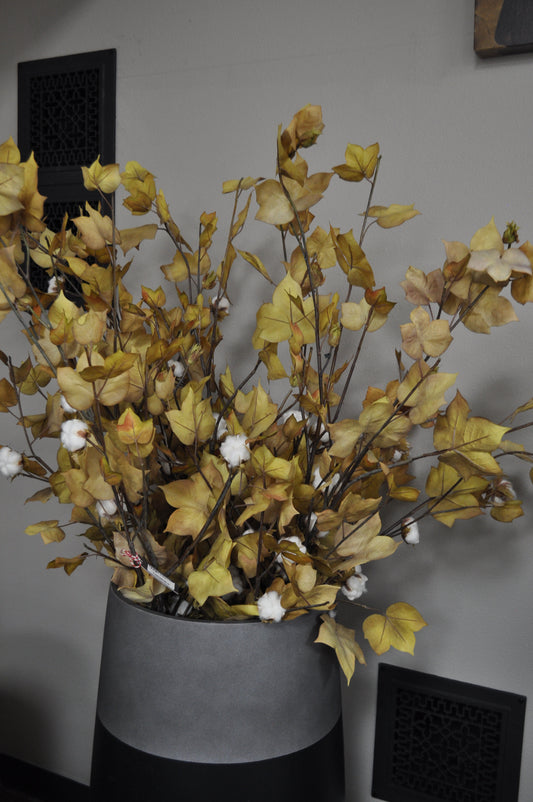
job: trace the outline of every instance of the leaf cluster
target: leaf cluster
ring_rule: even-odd
[[[372,226],[389,230],[419,215],[412,204],[375,205],[373,198],[381,160],[379,144],[347,146],[344,165],[313,173],[300,151],[315,144],[324,127],[320,106],[306,106],[277,135],[275,177],[229,180],[222,191],[233,198],[233,212],[221,257],[213,257],[217,214],[203,212],[191,246],[183,235],[153,174],[137,163],[83,166],[83,180],[96,198],[57,231],[48,229],[34,157],[23,163],[12,139],[0,146],[0,319],[14,314],[29,343],[30,355],[20,366],[1,353],[6,375],[0,382],[0,409],[24,429],[25,445],[18,473],[41,484],[30,500],[44,502],[53,497],[71,509],[67,523],[46,519],[27,528],[48,543],[62,541],[68,524],[86,541],[81,555],[55,558],[48,565],[72,573],[88,559],[99,557],[112,569],[112,580],[129,599],[168,613],[220,619],[260,616],[260,598],[275,590],[287,620],[311,611],[325,611],[318,640],[335,649],[347,679],[364,656],[352,633],[329,616],[347,582],[362,566],[393,555],[403,543],[407,520],[418,523],[428,515],[447,526],[486,513],[503,522],[523,513],[500,463],[511,454],[530,461],[525,449],[505,438],[514,429],[474,415],[459,391],[446,403],[457,374],[440,371],[441,358],[452,346],[458,325],[479,334],[517,319],[506,289],[520,305],[533,300],[532,247],[498,231],[493,220],[466,244],[446,241],[443,267],[426,272],[410,266],[401,285],[413,310],[401,328],[396,373],[383,387],[367,387],[358,409],[349,409],[366,342],[386,325],[394,306],[362,247]],[[239,363],[220,371],[215,356],[226,326],[240,317],[230,304],[230,284],[250,268],[262,275],[269,296],[258,305],[251,345],[256,365],[243,377]],[[362,632],[378,655],[391,646],[412,652],[415,632],[426,623],[415,609],[403,602],[366,617]],[[337,179],[367,187],[359,234],[317,224],[312,210]],[[156,236],[168,240],[169,260],[161,268],[166,288],[144,286],[137,302],[124,284],[132,251],[145,250]],[[255,253],[235,247],[255,202],[257,221],[277,229],[285,269],[280,279]],[[114,192],[133,217],[148,216],[150,221],[130,228],[117,228]],[[81,448],[64,438],[65,422],[80,421],[88,434]],[[409,438],[417,428],[431,433],[434,442],[427,452],[415,453]],[[58,440],[56,460],[50,465],[39,454],[39,443],[47,437]],[[24,396],[39,395],[42,411],[31,415],[24,412]],[[47,276],[48,291],[37,289],[35,270]],[[80,289],[75,297],[66,291],[72,278]],[[524,403],[516,414],[531,410],[532,401]],[[414,466],[425,465],[415,483]]]

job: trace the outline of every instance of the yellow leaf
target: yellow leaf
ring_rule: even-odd
[[[209,399],[196,402],[193,388],[189,386],[186,391],[185,397],[180,410],[169,410],[166,414],[173,432],[184,445],[191,445],[197,442],[202,443],[209,439],[213,433],[215,424],[215,419],[212,412]]]
[[[222,596],[228,593],[235,592],[231,574],[229,570],[216,562],[212,562],[204,568],[193,571],[188,578],[189,591],[192,597],[197,601],[200,606],[204,604],[209,596]]]
[[[255,254],[242,250],[237,251],[242,257],[246,261],[251,265],[265,278],[272,284],[274,283],[270,277],[268,273],[261,260]]]
[[[452,340],[448,321],[443,319],[431,320],[429,313],[419,306],[410,313],[411,323],[400,326],[402,337],[402,346],[405,352],[414,359],[422,359],[424,354],[434,357],[439,356],[446,351]]]
[[[359,423],[362,433],[371,436],[374,444],[381,447],[396,446],[412,427],[410,419],[404,414],[398,412],[390,399],[385,396],[366,406],[359,418]]]
[[[23,191],[25,175],[23,166],[12,163],[0,163],[0,216],[8,215],[25,208],[20,199],[20,193]]]
[[[0,145],[0,163],[7,164],[20,164],[20,152],[13,139],[13,137],[8,137],[10,138]]]
[[[187,253],[180,249],[177,249],[173,259],[172,263],[162,266],[161,268],[166,278],[170,281],[178,283],[186,279],[191,273],[194,266],[194,255]]]
[[[119,439],[122,443],[129,445],[141,445],[145,446],[151,444],[154,434],[154,429],[153,420],[142,421],[129,406],[122,414],[117,422],[116,428]]]
[[[94,401],[94,392],[92,384],[83,380],[74,368],[66,367],[59,367],[57,370],[57,381],[62,393],[70,406],[77,410],[82,411],[91,407]]]
[[[508,523],[524,515],[524,513],[521,502],[517,499],[507,500],[502,506],[493,506],[490,513],[492,518],[501,522]]]
[[[351,331],[359,331],[366,324],[371,309],[363,298],[360,303],[354,302],[346,302],[341,304],[341,324],[347,329]]]
[[[90,167],[82,167],[83,181],[85,188],[90,191],[94,191],[98,190],[105,194],[111,194],[116,191],[121,182],[121,178],[118,164],[110,164],[102,166],[100,163],[100,156]]]
[[[496,226],[494,220],[493,216],[488,224],[477,231],[472,238],[470,244],[470,248],[472,251],[496,249],[499,253],[503,253],[504,249],[504,244]]]
[[[274,348],[276,347],[274,343],[268,346],[259,352],[259,357],[267,368],[267,376],[270,382],[272,381],[287,377],[286,371]]]
[[[231,180],[227,180],[223,182],[223,187],[222,191],[224,195],[225,194],[232,193],[240,189],[244,191],[249,189],[255,186],[260,179],[256,179],[249,177],[239,179]]]
[[[52,487],[48,487],[38,491],[28,498],[26,499],[25,503],[33,502],[38,501],[45,503],[52,497],[53,493]]]
[[[374,287],[374,277],[373,272],[364,252],[354,237],[352,229],[345,234],[338,234],[335,238],[335,250],[337,261],[348,278],[350,285],[355,286],[359,286],[365,289]]]
[[[312,297],[303,298],[302,288],[288,273],[278,285],[274,291],[271,303],[262,304],[257,313],[257,327],[254,336],[254,343],[262,348],[264,342],[277,343],[290,339],[294,333],[294,325],[300,330],[303,344],[315,343],[315,318],[313,301]],[[324,310],[330,302],[331,296],[319,296],[319,310]]]
[[[88,555],[83,553],[73,558],[64,558],[58,557],[51,561],[46,565],[47,569],[58,568],[62,567],[68,575],[71,575],[75,569],[83,564]]]
[[[171,515],[167,523],[166,530],[180,536],[190,535],[194,537],[198,535],[207,521],[210,513],[220,495],[228,475],[225,465],[204,459],[201,465],[201,473],[194,473],[189,479],[177,480],[161,486],[167,502],[176,509]],[[206,533],[207,538],[211,533],[211,526]]]
[[[431,514],[446,526],[451,527],[458,520],[468,520],[481,514],[480,503],[481,494],[487,489],[488,482],[480,476],[473,475],[465,479],[451,466],[442,462],[436,467],[432,467],[428,475],[425,489],[428,496],[431,500]]]
[[[137,587],[128,584],[124,584],[119,587],[120,592],[124,598],[135,603],[142,604],[149,604],[156,596],[166,592],[166,587],[151,576],[144,574],[144,584]],[[123,569],[120,573],[113,577],[113,581],[119,577],[127,582],[132,582],[128,575],[135,577],[135,574],[127,569]]]
[[[322,111],[321,106],[317,105],[308,104],[297,112],[285,130],[284,133],[290,144],[289,151],[295,151],[300,147],[307,148],[313,145],[325,127],[322,118]]]
[[[262,387],[260,381],[250,392],[246,394],[239,392],[237,396],[235,405],[238,412],[243,414],[241,425],[250,438],[254,438],[266,431],[276,419],[278,412],[278,407],[269,397]]]
[[[380,312],[377,308],[370,305],[364,297],[360,302],[346,302],[341,304],[341,322],[344,327],[350,330],[355,331],[360,330],[369,321],[367,327],[369,332],[375,332],[386,323],[388,316],[388,312],[384,313]]]
[[[422,270],[410,266],[407,271],[405,280],[399,283],[405,291],[406,299],[411,303],[418,306],[433,303],[438,303],[442,299],[444,286],[444,278],[441,270],[435,270],[426,275]]]
[[[398,389],[398,402],[410,408],[409,417],[413,424],[420,424],[435,416],[440,408],[445,402],[444,392],[455,383],[457,374],[449,374],[433,372],[423,360],[418,360],[410,369]]]
[[[283,225],[292,221],[294,217],[294,211],[279,182],[273,179],[268,179],[256,186],[256,199],[259,206],[259,209],[256,215],[256,219],[275,225]]]
[[[229,567],[233,542],[230,538],[220,534],[208,554],[201,562],[198,568],[189,574],[188,579],[189,592],[200,606],[204,604],[209,596],[222,596],[228,593],[235,592],[235,589]]]
[[[126,254],[132,247],[139,248],[140,243],[146,240],[153,240],[157,234],[158,226],[154,223],[127,229],[120,229],[120,242],[123,253]]]
[[[154,176],[136,161],[131,161],[126,164],[126,169],[121,175],[122,182],[125,189],[130,192],[130,196],[124,200],[124,205],[135,215],[139,215],[144,214],[151,210],[154,201],[156,197],[156,190]]]
[[[475,332],[489,334],[492,326],[503,326],[510,322],[517,322],[518,318],[510,301],[506,298],[499,296],[501,288],[494,286],[495,287],[485,285],[486,290],[476,303],[472,310],[463,318],[463,322],[466,328]],[[484,286],[477,284],[478,289]]]
[[[325,610],[333,608],[339,590],[336,585],[323,585],[316,585],[310,591],[306,593],[304,598],[299,595],[297,595],[292,585],[289,585],[281,595],[281,602],[284,608],[288,610],[292,608],[300,609],[311,607],[316,610],[320,609]]]
[[[6,378],[2,378],[0,381],[0,412],[7,412],[9,407],[17,405],[17,395],[14,388]]]
[[[235,561],[237,565],[244,573],[247,578],[253,579],[258,572],[259,538],[259,532],[249,532],[236,538],[234,542],[234,549]]]
[[[414,204],[408,205],[403,205],[393,204],[388,207],[380,206],[372,206],[368,211],[368,216],[375,218],[379,226],[385,228],[389,228],[398,226],[421,213],[414,209]]]
[[[10,246],[0,248],[0,300],[5,299],[5,293],[11,294],[16,298],[22,297],[27,290],[26,283],[18,271],[17,265],[15,261],[15,246]]]
[[[445,452],[438,458],[455,468],[465,478],[479,474],[498,475],[502,470],[491,453],[499,448],[503,437],[509,431],[508,427],[500,426],[485,418],[467,416],[470,410],[466,401],[458,391],[455,397],[448,407],[445,414],[438,417],[434,431],[434,445],[437,450]]]
[[[347,181],[358,182],[365,178],[370,179],[374,173],[377,165],[379,150],[379,144],[375,143],[366,148],[360,146],[355,144],[348,144],[345,153],[345,164],[333,168],[334,172],[341,178]]]
[[[58,525],[58,520],[48,520],[27,526],[25,530],[26,534],[31,535],[40,534],[43,541],[46,544],[53,542],[61,542],[65,537],[65,533]]]
[[[119,243],[120,238],[118,230],[114,230],[112,220],[107,216],[103,216],[96,210],[91,207],[87,202],[85,208],[88,216],[75,217],[72,221],[76,226],[84,243],[92,250],[99,250],[104,248],[114,240]]]
[[[282,187],[280,183],[272,179],[267,180],[256,186],[256,199],[259,206],[256,219],[278,226],[290,223],[293,219],[296,213],[306,211],[320,200],[331,179],[331,173],[320,173],[307,177],[303,185],[290,178],[285,178]]]
[[[321,618],[322,623],[320,627],[318,636],[314,643],[322,643],[334,649],[341,668],[346,677],[348,685],[354,672],[356,659],[361,664],[365,664],[365,659],[361,649],[354,639],[354,631],[340,624],[328,615],[322,615]]]
[[[338,555],[345,558],[349,558],[351,564],[356,565],[387,557],[394,553],[400,544],[387,536],[380,535],[381,529],[380,515],[376,513],[352,525],[343,523],[335,535],[335,550]]]
[[[402,652],[414,654],[415,638],[414,633],[427,625],[417,610],[409,604],[400,602],[388,607],[385,615],[374,614],[365,619],[363,623],[363,629],[365,637],[374,651],[379,655],[388,651],[391,646]]]
[[[91,309],[87,313],[83,314],[77,319],[73,321],[72,328],[72,333],[75,341],[81,345],[93,345],[101,342],[106,328],[107,317],[105,311],[101,312]]]

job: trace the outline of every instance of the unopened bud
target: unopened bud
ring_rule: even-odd
[[[502,236],[503,243],[509,246],[515,243],[519,243],[518,232],[519,228],[517,224],[513,221],[508,222],[505,230]]]

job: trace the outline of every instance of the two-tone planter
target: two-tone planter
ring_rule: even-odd
[[[344,799],[344,772],[339,673],[335,657],[328,647],[313,643],[319,627],[314,614],[277,624],[248,621],[209,622],[164,616],[126,601],[112,585],[109,595],[104,637],[95,732],[91,786],[94,802],[150,800],[169,796],[193,802],[309,802],[313,800],[340,802]]]

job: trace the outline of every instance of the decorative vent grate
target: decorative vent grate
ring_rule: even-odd
[[[381,664],[379,674],[373,785],[373,796],[388,802],[516,802],[518,795],[521,753],[526,699],[521,696],[437,677]]]
[[[37,163],[41,168],[74,167],[91,164],[99,155],[99,70],[95,68],[53,74],[35,75],[30,78],[30,102],[32,111],[30,123],[30,138]]]
[[[53,231],[60,230],[65,212],[73,218],[83,213],[86,201],[95,206],[99,200],[97,193],[88,191],[84,188],[80,166],[89,165],[100,156],[102,164],[113,163],[115,158],[116,54],[116,50],[104,50],[47,59],[18,63],[18,143],[24,160],[33,152],[39,168],[39,190],[46,198],[45,207],[46,225]],[[30,260],[29,269],[32,283],[43,291],[48,287],[49,275]],[[80,302],[79,283],[75,277],[64,276],[64,291],[76,303]]]
[[[39,190],[51,201],[71,202],[92,197],[83,186],[80,165],[90,165],[99,155],[103,164],[115,162],[116,50],[104,50],[18,63],[18,143],[24,160],[33,152],[39,167]]]
[[[55,232],[60,231],[65,213],[68,213],[69,219],[82,215],[85,211],[85,200],[59,201],[47,201],[45,203],[45,210],[46,224],[49,229]],[[93,202],[91,205],[95,206],[97,202]]]

